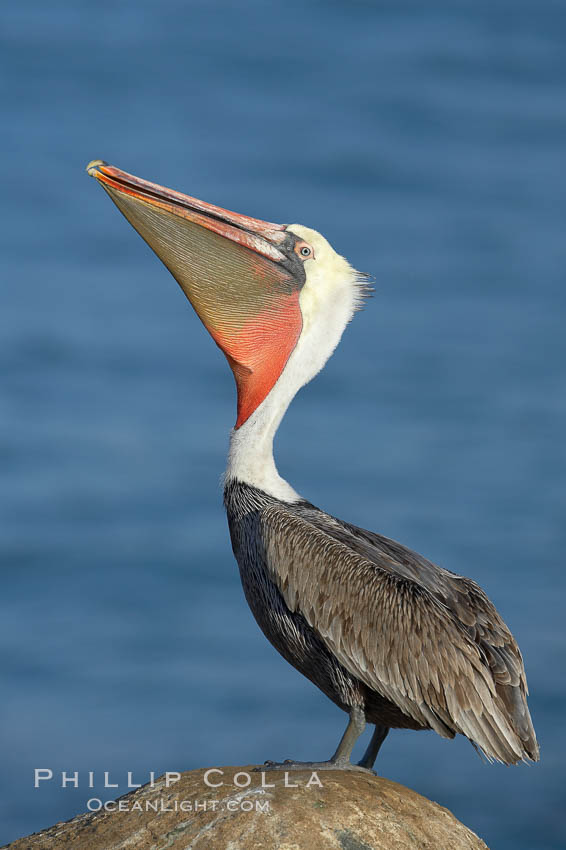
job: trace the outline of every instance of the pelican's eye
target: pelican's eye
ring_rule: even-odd
[[[303,242],[300,242],[295,245],[295,251],[302,259],[306,259],[310,257],[314,257],[314,253],[312,247],[307,244]]]

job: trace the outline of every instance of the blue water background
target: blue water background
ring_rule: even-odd
[[[219,483],[236,406],[231,373],[175,283],[83,168],[94,157],[243,213],[316,227],[358,268],[376,276],[376,296],[351,325],[328,368],[293,402],[276,442],[280,472],[308,499],[341,517],[398,539],[452,570],[471,576],[486,589],[521,643],[543,758],[539,766],[486,766],[463,738],[450,743],[431,733],[392,732],[378,761],[380,772],[445,805],[497,850],[548,850],[564,846],[565,669],[564,616],[566,198],[566,6],[547,0],[448,2],[188,2],[31,0],[4,4],[0,12],[2,46],[0,396],[1,721],[0,730],[0,840],[8,841],[84,810],[88,798],[124,792],[127,770],[147,782],[148,772],[331,755],[344,726],[344,715],[275,653],[248,612],[229,545]],[[80,789],[61,789],[61,770],[82,772]],[[35,767],[53,769],[55,780],[33,789]],[[105,769],[121,788],[104,793],[101,780]],[[87,770],[98,771],[95,790],[86,788]]]

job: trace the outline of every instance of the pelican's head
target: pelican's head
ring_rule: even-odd
[[[306,383],[320,370],[334,349],[367,288],[346,260],[335,252],[326,239],[317,232],[301,225],[279,225],[231,212],[131,175],[96,159],[87,166],[88,173],[99,181],[123,214],[173,274],[208,331],[226,356],[235,376],[238,394],[237,428],[244,424],[263,402],[290,363],[291,355],[300,348],[300,363],[292,364],[299,385]]]

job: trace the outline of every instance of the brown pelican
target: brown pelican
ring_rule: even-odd
[[[432,729],[447,739],[461,733],[489,759],[509,764],[538,758],[538,747],[526,700],[527,686],[521,654],[514,638],[485,593],[473,581],[442,568],[396,542],[333,517],[306,501],[278,473],[271,450],[275,433],[294,394],[323,368],[367,291],[362,277],[315,231],[301,225],[279,225],[237,214],[141,179],[97,160],[87,166],[120,210],[175,277],[211,336],[227,357],[237,384],[237,421],[231,433],[224,497],[232,543],[247,601],[262,631],[282,656],[322,690],[337,705],[349,714],[349,723],[334,755],[326,762],[266,764],[287,769],[305,766],[370,769],[389,728]],[[350,763],[352,749],[367,721],[375,725],[373,736],[359,766]]]

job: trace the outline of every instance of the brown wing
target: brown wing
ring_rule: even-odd
[[[382,569],[413,580],[431,593],[449,608],[459,624],[479,647],[484,661],[490,669],[498,695],[506,707],[511,724],[521,739],[528,756],[538,759],[538,747],[526,700],[528,691],[523,661],[518,645],[494,606],[479,586],[470,579],[455,574],[434,564],[396,541],[347,523],[316,510],[307,519]]]
[[[538,759],[538,748],[526,706],[524,672],[519,651],[509,631],[483,592],[470,581],[453,576],[455,587],[443,593],[429,587],[410,574],[414,569],[384,550],[377,563],[334,536],[329,526],[339,522],[322,513],[316,524],[276,504],[265,509],[261,516],[266,561],[272,577],[290,609],[301,613],[347,670],[373,689],[399,706],[405,713],[448,738],[460,731],[482,750],[488,758],[511,764],[529,757]]]

